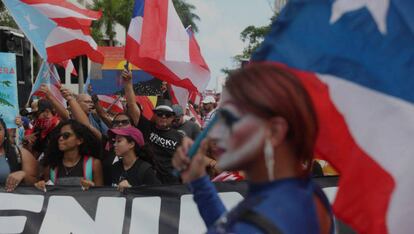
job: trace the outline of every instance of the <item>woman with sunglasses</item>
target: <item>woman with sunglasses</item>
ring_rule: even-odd
[[[173,165],[180,171],[183,182],[189,183],[201,215],[208,228],[208,233],[334,233],[333,217],[329,203],[322,191],[310,178],[311,163],[318,130],[317,119],[310,97],[298,78],[285,68],[269,64],[253,64],[234,73],[228,78],[214,125],[209,134],[210,138],[217,141],[219,150],[218,165],[222,170],[243,170],[249,183],[249,191],[244,200],[227,214],[214,186],[206,175],[206,163],[205,156],[209,140],[205,140],[192,160],[185,156],[192,142],[187,138],[177,150],[173,159]]]
[[[114,138],[114,151],[116,155],[120,157],[119,161],[112,165],[112,185],[117,187],[121,191],[132,186],[151,185],[161,184],[156,175],[156,171],[152,168],[158,166],[154,160],[154,156],[144,142],[143,134],[137,129],[131,126],[127,127],[109,129],[109,136]]]
[[[112,123],[112,128],[128,127],[133,125],[131,125],[131,120],[129,116],[125,113],[119,113],[113,118]]]
[[[102,186],[103,184],[102,165],[99,159],[100,155],[100,143],[96,136],[85,126],[74,120],[68,120],[59,124],[51,139],[50,143],[45,156],[45,167],[43,177],[43,179],[34,185],[40,189],[45,190],[45,181],[50,181],[55,185],[72,185],[70,186],[82,185],[82,188],[87,188],[91,186]]]
[[[11,143],[6,124],[2,118],[0,118],[0,184],[4,184],[6,192],[11,192],[16,189],[17,186],[23,182],[26,184],[31,185],[35,183],[37,178],[37,171],[38,165],[36,160],[32,154],[27,150],[23,148],[20,148],[12,144]]]

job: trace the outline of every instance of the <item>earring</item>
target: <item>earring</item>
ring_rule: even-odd
[[[269,181],[272,181],[274,178],[274,152],[272,144],[270,139],[266,139],[265,142],[264,148],[264,152],[265,162],[267,170]]]

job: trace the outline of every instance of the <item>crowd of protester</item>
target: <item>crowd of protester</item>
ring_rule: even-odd
[[[213,115],[219,96],[207,96],[199,106],[190,103],[184,108],[178,104],[172,105],[166,86],[163,84],[157,103],[153,110],[153,117],[149,119],[142,115],[142,106],[137,103],[130,72],[126,70],[121,74],[124,81],[124,112],[118,113],[112,113],[102,107],[96,95],[82,94],[75,95],[68,89],[62,87],[60,91],[65,101],[61,101],[52,93],[46,85],[42,85],[40,91],[44,97],[31,99],[29,107],[21,110],[21,116],[16,117],[17,129],[8,129],[4,121],[0,118],[0,157],[0,183],[5,184],[6,191],[12,191],[21,184],[32,185],[46,192],[47,186],[58,185],[81,186],[84,190],[94,186],[115,186],[121,191],[131,186],[169,184],[181,183],[181,179],[174,173],[171,160],[176,149],[185,137],[195,140],[204,125]],[[221,173],[215,166],[214,149],[213,144],[211,148],[209,170],[213,179]],[[189,111],[190,105],[194,112]],[[235,179],[244,178],[240,176]]]
[[[130,72],[126,70],[122,73],[124,88],[123,104],[125,112],[113,113],[100,106],[96,95],[82,94],[76,95],[66,88],[60,90],[65,102],[58,100],[44,84],[40,90],[44,95],[39,99],[31,99],[30,108],[21,110],[21,115],[16,118],[17,129],[8,129],[3,120],[0,120],[0,155],[5,156],[0,158],[0,183],[4,183],[7,191],[12,191],[20,184],[33,185],[42,190],[46,190],[46,185],[65,185],[80,186],[84,189],[94,186],[113,186],[121,190],[132,186],[182,183],[182,179],[174,171],[172,159],[177,147],[181,145],[185,137],[194,141],[216,113],[220,95],[206,95],[198,106],[189,102],[185,108],[177,104],[172,105],[168,88],[163,84],[161,94],[153,111],[153,118],[147,119],[143,114],[142,106],[137,101],[133,86]],[[210,140],[206,152],[206,171],[212,181],[244,180],[244,174],[237,170],[223,171],[217,166],[218,140]],[[313,163],[313,170],[318,176],[323,174],[318,163]]]
[[[151,120],[144,116],[142,106],[137,101],[132,82],[132,73],[124,69],[122,76],[124,87],[124,112],[114,114],[103,109],[96,97],[85,94],[74,95],[69,89],[61,88],[60,92],[65,101],[58,100],[44,84],[41,88],[44,98],[30,101],[31,111],[22,111],[22,116],[15,117],[18,129],[9,129],[0,117],[0,181],[8,192],[14,191],[20,184],[32,185],[46,193],[48,186],[79,186],[84,190],[97,186],[112,186],[121,191],[134,186],[186,183],[194,194],[194,199],[209,230],[213,233],[256,233],[260,230],[269,233],[304,233],[300,230],[320,230],[314,233],[333,233],[332,213],[328,201],[319,187],[312,182],[309,175],[323,175],[321,167],[314,159],[313,150],[318,129],[317,121],[309,96],[297,78],[282,68],[264,64],[250,66],[234,73],[228,79],[222,96],[205,96],[199,107],[189,103],[185,109],[179,105],[173,105],[169,99],[168,88],[164,87],[155,107]],[[211,182],[249,179],[249,192],[244,200],[228,214]],[[188,151],[202,129],[213,126],[207,138],[203,140],[193,159],[188,158]],[[301,220],[302,226],[294,225],[295,220]]]

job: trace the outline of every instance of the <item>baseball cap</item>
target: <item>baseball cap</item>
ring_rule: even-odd
[[[142,132],[136,128],[131,126],[128,127],[119,128],[115,128],[111,129],[108,131],[108,135],[112,135],[129,136],[141,147],[145,144],[144,138]]]
[[[172,110],[172,105],[170,101],[165,99],[163,100],[159,100],[159,101],[153,111],[161,111],[174,112],[173,108]]]
[[[179,117],[183,115],[184,115],[184,114],[183,110],[181,106],[177,104],[176,104],[172,106],[172,108],[175,114],[175,116]]]
[[[202,103],[206,104],[210,103],[214,103],[212,104],[216,103],[215,98],[212,96],[207,96],[203,99]]]

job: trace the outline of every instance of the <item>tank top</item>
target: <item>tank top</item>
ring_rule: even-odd
[[[64,166],[62,161],[56,168],[50,169],[50,180],[56,185],[76,186],[80,185],[81,179],[93,180],[93,173],[92,169],[93,165],[93,157],[83,156],[75,166],[69,168]]]
[[[7,178],[10,173],[11,172],[10,167],[6,159],[5,155],[1,155],[0,158],[0,184],[5,184]]]

